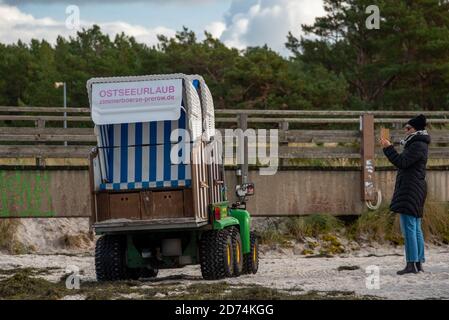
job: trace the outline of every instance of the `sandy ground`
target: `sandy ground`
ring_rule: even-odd
[[[427,248],[427,262],[425,266],[425,273],[414,275],[397,276],[396,271],[402,268],[404,264],[401,248],[365,248],[353,253],[330,258],[322,257],[306,257],[302,255],[295,255],[294,250],[286,249],[279,251],[267,251],[261,253],[259,272],[255,275],[246,275],[225,280],[231,284],[245,286],[258,285],[271,288],[303,290],[303,292],[316,291],[352,291],[359,295],[367,295],[390,299],[449,299],[449,247],[437,247],[433,246]],[[43,255],[39,254],[17,255],[0,254],[0,270],[7,270],[27,267],[49,269],[49,275],[39,275],[51,281],[58,281],[65,273],[67,268],[72,270],[74,265],[81,270],[81,287],[84,281],[95,281],[94,260],[91,253],[81,255],[63,255],[59,254]],[[201,279],[200,266],[188,266],[181,269],[161,270],[158,276],[158,285],[168,284],[175,279],[186,285],[197,283],[208,283]],[[375,265],[379,267],[379,289],[368,289],[366,285],[367,278],[366,267]],[[351,267],[356,270],[337,270],[341,266]],[[74,292],[73,299],[83,299]],[[150,285],[148,281],[142,282],[142,286]]]

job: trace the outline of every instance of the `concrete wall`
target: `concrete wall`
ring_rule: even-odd
[[[260,176],[258,171],[250,171],[249,180],[255,183],[255,194],[248,203],[248,208],[253,215],[266,216],[303,215],[317,213],[328,213],[336,215],[362,214],[366,209],[361,199],[360,171],[327,171],[305,170],[278,171],[275,176]],[[89,186],[88,170],[0,170],[0,217],[25,217],[53,216],[73,217],[90,215]],[[430,170],[427,177],[428,182],[429,198],[438,201],[449,201],[449,171]],[[376,176],[377,184],[382,191],[384,203],[388,203],[392,196],[396,171],[377,171]],[[227,171],[228,195],[234,199],[235,184],[237,180],[233,171]]]
[[[361,199],[361,192],[360,171],[326,171],[304,170],[295,170],[293,171],[279,171],[275,176],[260,176],[257,171],[251,171],[249,180],[255,183],[255,194],[248,203],[248,209],[254,215],[266,216],[303,215],[318,213],[329,213],[335,215],[345,215],[360,214],[367,210]],[[449,171],[427,171],[428,197],[435,201],[449,201]],[[391,200],[397,171],[376,171],[376,184],[382,192],[383,203],[388,204]],[[232,172],[228,172],[228,182],[236,183]]]
[[[87,170],[0,170],[0,217],[53,217],[57,216],[70,217],[86,216],[90,214],[89,185],[89,179]]]

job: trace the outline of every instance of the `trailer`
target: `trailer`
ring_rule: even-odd
[[[222,151],[220,144],[215,138],[214,106],[211,93],[203,78],[197,75],[169,74],[125,77],[94,78],[86,82],[97,144],[90,154],[90,183],[92,199],[92,228],[98,237],[95,250],[95,268],[98,281],[108,281],[156,277],[159,269],[180,267],[193,264],[200,264],[203,278],[211,280],[257,272],[259,261],[257,236],[250,229],[251,217],[246,208],[246,198],[254,193],[254,184],[243,183],[235,188],[239,202],[230,204],[227,197]]]

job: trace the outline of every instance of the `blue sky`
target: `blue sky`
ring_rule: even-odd
[[[219,21],[223,19],[224,14],[229,8],[231,4],[231,0],[224,0],[220,1],[202,1],[193,4],[188,1],[169,1],[165,3],[161,1],[150,1],[120,2],[108,1],[80,2],[77,4],[80,8],[81,18],[84,20],[103,22],[123,20],[151,28],[162,26],[177,30],[179,30],[184,24],[197,32],[202,32],[204,27],[212,21]],[[65,9],[67,5],[77,3],[77,1],[70,1],[44,2],[36,1],[22,1],[22,3],[15,1],[16,5],[21,11],[32,14],[35,18],[41,18],[50,17],[56,20],[60,20],[65,19]]]
[[[171,37],[184,26],[194,30],[201,40],[206,29],[230,47],[242,49],[247,46],[266,45],[283,54],[287,54],[284,45],[288,31],[292,31],[297,37],[301,35],[300,24],[305,23],[312,23],[315,17],[323,15],[322,0],[130,0],[126,1],[114,0],[0,0],[0,42],[11,43],[19,40],[28,41],[32,38],[45,39],[53,43],[58,35],[68,36],[76,34],[76,30],[71,30],[66,27],[66,9],[69,4],[77,4],[80,14],[80,28],[99,24],[103,31],[113,36],[121,31],[133,36],[139,41],[152,45],[157,43],[157,33]]]

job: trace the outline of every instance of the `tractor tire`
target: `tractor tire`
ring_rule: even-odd
[[[227,228],[222,230],[217,230],[207,231],[202,234],[199,244],[199,250],[201,270],[203,278],[207,280],[217,280],[232,276],[234,261],[233,263],[232,244],[232,234]]]
[[[127,278],[126,255],[126,238],[119,236],[107,235],[103,235],[96,241],[95,256],[95,267],[97,279],[99,281],[112,281],[123,280]]]
[[[243,271],[243,260],[242,243],[239,229],[235,227],[232,227],[231,230],[232,234],[233,256],[234,263],[233,270],[233,277],[237,277],[241,275]]]
[[[243,259],[243,273],[246,274],[256,274],[258,270],[259,264],[259,263],[258,240],[254,232],[250,232],[250,253],[246,254],[244,254]]]

